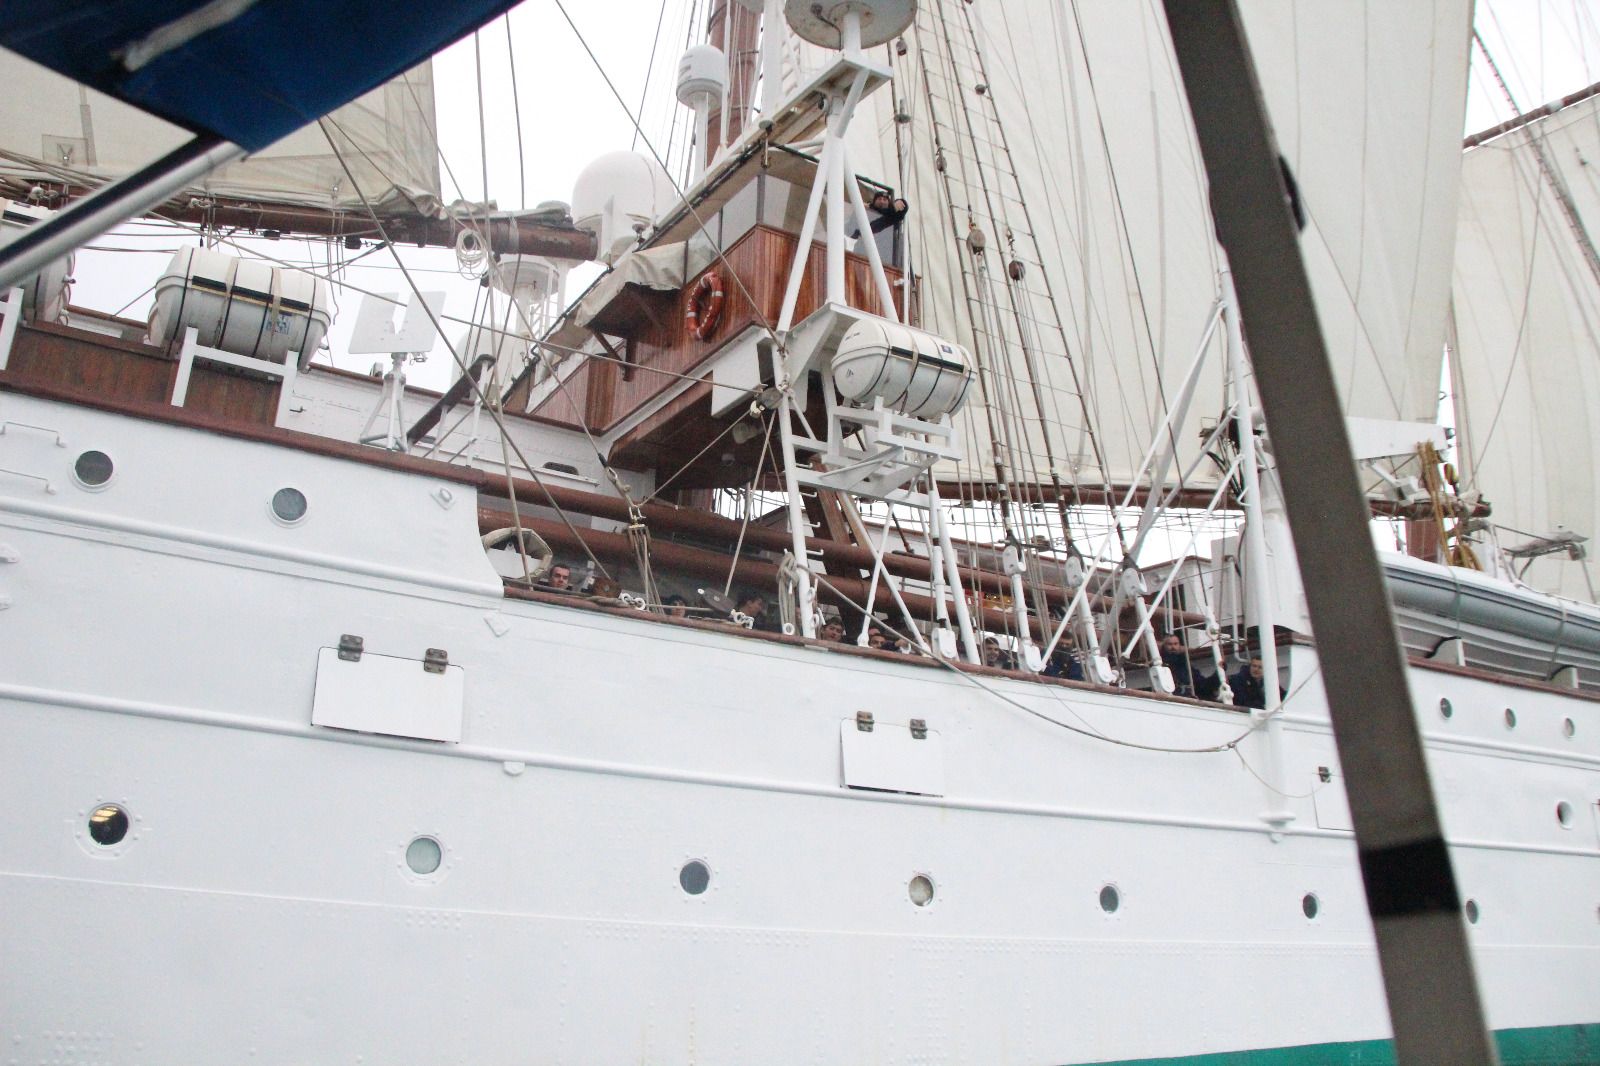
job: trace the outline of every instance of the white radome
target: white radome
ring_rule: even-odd
[[[728,84],[727,62],[721,50],[710,44],[700,44],[689,48],[681,57],[678,69],[676,93],[678,101],[687,106],[694,106],[697,97],[707,96],[722,99]]]
[[[629,151],[616,151],[599,156],[585,167],[576,180],[571,200],[575,226],[596,235],[600,240],[600,258],[609,262],[625,247],[633,242],[637,234],[678,203],[679,197],[672,180],[658,163],[644,155]]]

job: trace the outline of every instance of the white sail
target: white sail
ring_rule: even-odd
[[[1079,5],[1078,15],[1055,4],[1032,2],[984,9],[941,3],[924,4],[907,55],[896,59],[895,97],[912,122],[899,125],[905,172],[896,168],[894,105],[881,93],[851,139],[857,169],[897,185],[911,203],[910,257],[922,277],[920,308],[924,325],[968,345],[992,370],[988,392],[1012,478],[1044,483],[1052,469],[1064,482],[1091,487],[1131,483],[1188,366],[1217,296],[1217,261],[1196,149],[1159,16],[1150,9],[1104,4]],[[959,476],[975,481],[995,478],[989,413],[974,402],[962,413],[967,455]],[[976,326],[967,293],[982,286],[962,240],[970,222],[985,233],[990,323]],[[1186,457],[1194,457],[1200,416],[1215,416],[1222,405],[1220,375],[1209,376],[1176,436]],[[1023,281],[1009,284],[1006,269],[1013,258],[1023,262]],[[1195,471],[1201,485],[1215,480],[1208,462]],[[1119,112],[1102,125],[1097,106]],[[1142,33],[1125,34],[1130,20],[1142,25]],[[1033,358],[1023,355],[1025,329]]]
[[[1447,315],[1471,23],[1471,4],[1465,0],[1424,0],[1366,5],[1309,0],[1246,0],[1245,23],[1280,148],[1298,184],[1308,223],[1301,239],[1336,377],[1350,416],[1429,422],[1436,420]]]
[[[1129,483],[1161,429],[1217,297],[1219,267],[1203,174],[1165,24],[1156,8],[1104,0],[1063,6],[1039,0],[983,7],[932,1],[923,4],[905,56],[894,56],[895,94],[879,93],[864,106],[851,140],[857,171],[896,184],[912,203],[911,256],[923,276],[923,322],[998,360],[999,402],[1014,407],[1012,458],[1023,481],[1047,471],[1046,433],[1061,477],[1087,485]],[[1253,0],[1243,6],[1274,124],[1309,217],[1304,242],[1337,376],[1353,416],[1431,421],[1435,413],[1447,301],[1470,15],[1467,0],[1372,6],[1361,19],[1324,18],[1319,4]],[[994,344],[973,326],[961,285],[964,253],[953,236],[943,178],[953,179],[957,231],[964,228],[982,160],[988,203],[974,213],[1001,271],[1009,260],[1004,233],[1034,233],[1044,278],[1030,268],[1031,317],[1041,325],[1055,316],[1042,294],[1047,280],[1065,336],[1040,328],[1032,368],[1024,364],[1013,314],[987,329],[1006,339]],[[1219,415],[1224,397],[1219,358],[1203,374],[1187,415],[1173,432],[1182,470],[1197,453],[1201,422]],[[967,477],[992,477],[988,421],[977,409],[968,419]],[[1217,471],[1202,461],[1189,485],[1213,484]],[[996,124],[1003,129],[1010,161],[993,145]],[[936,134],[947,170],[937,168]]]
[[[1595,458],[1600,449],[1600,283],[1579,236],[1542,169],[1537,146],[1590,238],[1600,226],[1600,184],[1593,174],[1600,163],[1600,98],[1591,98],[1467,151],[1464,160],[1454,279],[1456,404],[1462,463],[1468,486],[1481,491],[1492,507],[1491,522],[1514,531],[1500,538],[1505,545],[1564,530],[1592,538],[1600,533],[1600,471]],[[1525,579],[1544,590],[1589,599],[1594,595],[1582,563],[1544,560],[1531,564]]]
[[[21,181],[93,184],[131,172],[187,140],[192,134],[138,109],[80,85],[9,51],[0,50],[0,75],[12,100],[27,100],[27,106],[0,109],[0,175]],[[429,207],[438,200],[440,189],[431,60],[334,111],[328,121],[365,196],[374,203],[401,193]],[[246,160],[220,168],[197,186],[197,191],[225,197],[324,208],[360,208],[361,200],[317,124],[299,130]]]

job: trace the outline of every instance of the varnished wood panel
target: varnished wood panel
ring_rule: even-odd
[[[176,363],[156,348],[134,347],[125,342],[53,326],[23,326],[18,330],[9,361],[8,375],[16,381],[51,386],[87,396],[142,402],[166,402],[170,398]]]
[[[585,409],[587,425],[592,426],[609,424],[612,407],[622,368],[610,359],[588,360],[586,368],[587,390]]]
[[[699,382],[651,414],[621,437],[613,447],[611,457],[613,462],[634,469],[657,467],[672,438],[685,422],[702,422],[710,425],[709,397],[711,389],[710,382]]]
[[[161,349],[51,324],[19,328],[6,375],[18,383],[42,385],[88,398],[149,404],[169,404],[177,372],[177,360]],[[271,425],[275,418],[281,382],[197,361],[192,370],[185,406],[191,411],[246,425]]]
[[[281,380],[250,377],[218,367],[197,362],[192,369],[184,406],[192,410],[213,414],[231,421],[261,425],[271,425],[275,423]]]
[[[588,360],[570,375],[536,407],[530,416],[533,420],[570,428],[577,428],[585,424],[589,411],[588,399],[591,373],[600,360]]]

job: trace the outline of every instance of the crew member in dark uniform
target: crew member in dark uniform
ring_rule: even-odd
[[[1169,634],[1162,639],[1160,650],[1161,662],[1171,671],[1175,686],[1174,695],[1213,701],[1220,689],[1220,679],[1218,675],[1199,672],[1194,669],[1193,663],[1178,634]]]
[[[871,231],[881,260],[885,266],[899,266],[897,258],[899,228],[909,209],[907,201],[901,198],[891,198],[887,191],[877,190],[866,204]],[[858,230],[851,236],[859,242],[862,238],[862,234]],[[856,250],[863,251],[858,243]]]
[[[1233,705],[1242,708],[1265,709],[1265,687],[1263,662],[1259,655],[1254,655],[1249,660],[1247,665],[1228,678],[1233,695]],[[1285,694],[1284,690],[1280,688],[1280,700]]]

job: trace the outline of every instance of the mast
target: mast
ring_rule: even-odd
[[[1269,426],[1285,427],[1273,442],[1318,644],[1334,734],[1346,781],[1364,880],[1390,1005],[1397,1056],[1402,1063],[1495,1063],[1496,1057],[1479,997],[1456,884],[1428,772],[1386,590],[1368,527],[1368,511],[1350,456],[1349,438],[1285,187],[1285,177],[1235,0],[1165,0],[1166,16],[1207,171],[1217,235],[1231,261],[1243,327],[1251,338],[1258,391]]]

